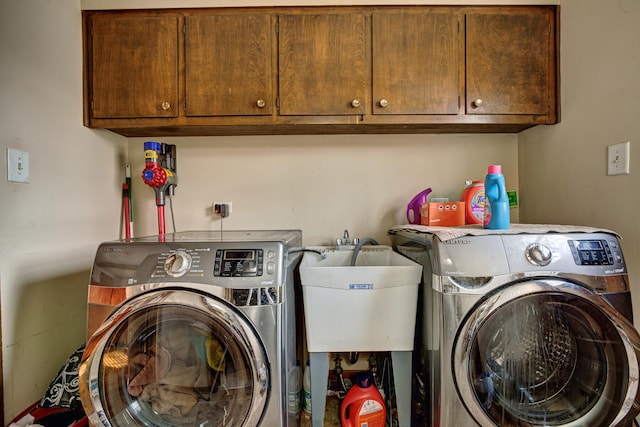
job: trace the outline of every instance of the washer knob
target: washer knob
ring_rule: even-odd
[[[525,251],[525,255],[528,261],[532,264],[538,266],[544,266],[548,265],[551,261],[552,257],[552,253],[550,249],[545,245],[540,243],[533,243],[528,245]]]
[[[169,276],[174,277],[180,277],[184,275],[190,269],[191,263],[191,256],[185,252],[177,251],[167,257],[164,265],[165,271]]]

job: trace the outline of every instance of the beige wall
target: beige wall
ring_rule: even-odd
[[[0,221],[0,270],[5,422],[39,398],[71,352],[85,341],[86,283],[98,241],[116,238],[119,230],[120,184],[126,153],[126,140],[108,132],[88,130],[82,126],[81,21],[79,0],[61,2],[0,0]],[[7,182],[6,147],[27,151],[30,155],[30,184]]]
[[[301,228],[305,245],[330,244],[348,228],[352,237],[375,237],[380,243],[387,242],[386,232],[391,226],[405,222],[406,203],[417,193],[427,187],[433,188],[432,196],[459,200],[466,179],[483,179],[487,164],[502,163],[509,188],[517,188],[517,145],[515,135],[360,135],[316,136],[276,136],[185,138],[162,138],[156,140],[177,145],[178,183],[173,203],[177,230],[202,229],[258,229]],[[157,229],[153,190],[137,179],[133,183],[135,228],[137,235],[154,234]],[[137,178],[143,168],[143,139],[133,139],[129,145],[129,155]],[[233,213],[222,222],[210,212],[213,201],[232,201]],[[167,231],[173,230],[167,207]],[[513,213],[515,221],[518,213],[516,208]]]
[[[640,145],[640,122],[637,115],[640,110],[640,58],[635,41],[640,40],[640,3],[636,0],[563,0],[561,6],[561,26],[562,122],[556,126],[535,128],[522,133],[518,136],[521,201],[521,220],[525,222],[582,224],[611,229],[622,235],[622,242],[633,290],[636,325],[640,320],[640,227],[637,220],[640,207]],[[631,140],[630,175],[606,176],[606,163],[607,145]]]
[[[638,71],[638,56],[617,54],[631,40],[638,39],[632,20],[640,18],[636,0],[609,2],[590,0],[563,1],[563,124],[539,128],[517,135],[414,135],[163,138],[159,141],[177,144],[179,184],[173,204],[177,229],[219,229],[221,223],[209,211],[213,200],[233,201],[233,214],[224,222],[224,228],[302,228],[306,245],[328,243],[348,228],[354,236],[372,236],[386,242],[386,228],[403,221],[404,206],[412,195],[430,185],[437,196],[459,197],[464,179],[481,178],[488,163],[503,163],[509,188],[520,189],[521,217],[531,222],[579,223],[614,228],[624,235],[626,255],[638,265],[638,230],[624,213],[639,207],[638,194],[631,187],[639,162],[633,157],[629,177],[604,177],[604,151],[607,144],[634,138],[637,83],[630,78]],[[93,255],[99,242],[119,237],[120,190],[124,163],[131,161],[134,171],[135,234],[156,233],[154,193],[138,179],[142,166],[142,139],[127,140],[109,132],[82,128],[80,0],[57,2],[0,0],[0,83],[2,90],[0,142],[3,153],[7,147],[28,151],[31,156],[31,184],[7,183],[5,155],[0,168],[0,265],[3,367],[5,394],[5,423],[41,395],[65,359],[84,339],[86,285]],[[99,4],[99,0],[82,0],[82,7]],[[167,207],[167,228],[171,230],[170,211]],[[482,3],[524,3],[499,1]]]

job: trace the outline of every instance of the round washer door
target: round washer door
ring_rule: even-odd
[[[164,288],[139,295],[127,301],[112,314],[88,342],[80,372],[82,402],[92,424],[108,426],[254,426],[258,424],[266,407],[270,383],[267,354],[259,335],[244,314],[228,303],[208,294],[193,290]]]
[[[464,405],[481,426],[600,426],[619,425],[620,421],[631,422],[636,413],[639,401],[639,383],[640,337],[632,325],[601,297],[581,286],[561,280],[549,279],[512,284],[484,297],[463,321],[454,343],[452,367],[457,390]]]

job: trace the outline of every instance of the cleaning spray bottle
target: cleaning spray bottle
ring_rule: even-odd
[[[407,206],[406,215],[407,220],[409,224],[421,224],[421,209],[423,205],[427,203],[428,196],[433,190],[429,187],[420,192],[413,197]]]
[[[484,223],[484,228],[489,229],[504,230],[509,229],[510,221],[509,201],[507,196],[504,177],[501,171],[501,165],[489,165],[488,172],[485,178],[485,200]]]
[[[288,413],[294,415],[294,416],[299,414],[302,406],[302,391],[301,393],[303,379],[303,375],[301,367],[297,361],[289,368],[287,389],[288,399]]]
[[[307,361],[304,371],[303,376],[303,387],[302,404],[302,408],[307,414],[311,414],[312,410],[311,401],[311,376],[310,361]]]
[[[356,375],[356,381],[346,394],[341,406],[341,427],[358,427],[362,426],[375,427],[385,427],[386,417],[386,409],[382,395],[375,386],[371,372],[361,372]]]

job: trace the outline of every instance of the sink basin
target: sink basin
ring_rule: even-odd
[[[375,246],[364,246],[358,254],[355,266],[350,266],[353,250],[336,249],[332,247],[319,247],[309,248],[321,252],[323,256],[310,252],[305,253],[300,266],[303,285],[322,286],[336,288],[340,288],[358,283],[362,284],[367,283],[375,288],[415,284],[420,281],[422,267],[414,262],[395,252],[389,246],[377,245]]]
[[[354,250],[338,250],[333,247],[310,247],[322,253],[305,252],[300,267],[305,315],[308,352],[370,351],[412,351],[416,317],[418,287],[421,280],[422,266],[396,253],[388,245],[363,246],[357,257],[356,266],[349,266]]]

